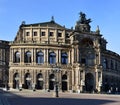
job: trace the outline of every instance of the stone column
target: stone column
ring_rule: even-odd
[[[72,70],[72,89],[74,92],[75,88],[74,90],[75,84],[75,70]]]
[[[22,54],[21,59],[21,64],[24,64],[24,54],[25,56],[24,52],[25,54],[25,49],[23,47],[21,50],[21,56]]]
[[[37,52],[35,47],[34,52],[34,62],[36,66],[36,58],[37,54],[36,56]]]
[[[62,38],[63,36],[63,40],[64,44],[65,42],[66,36],[65,38],[66,34],[65,36],[65,29],[63,32]]]
[[[49,30],[47,25],[46,35],[47,39],[47,43],[51,43],[49,41]]]
[[[32,53],[31,60],[33,66],[34,64],[34,48],[31,49],[31,55]]]
[[[12,88],[13,88],[13,76],[11,68],[9,71],[9,87]]]
[[[12,53],[12,48],[10,48],[10,65],[12,62],[12,56],[13,58]]]
[[[67,75],[67,82],[68,92],[70,89],[70,72],[68,72]]]
[[[46,71],[45,70],[42,72],[43,76],[43,90],[46,90]]]
[[[47,69],[46,74],[46,90],[49,90],[49,71]]]
[[[46,62],[46,49],[43,50],[44,58],[44,65]]]
[[[56,55],[56,61],[57,65],[59,63],[58,59],[59,61],[59,55],[58,50],[55,51]]]
[[[75,59],[74,55],[75,51],[74,50],[76,49],[72,48],[72,57],[71,55],[72,59],[72,63],[76,62],[75,61]]]
[[[79,68],[78,66],[75,70],[75,81],[76,89],[78,92],[79,88]]]
[[[76,51],[77,55],[76,57],[78,57],[76,59],[78,64],[79,60],[79,48],[77,47],[76,49],[77,53]]]
[[[57,35],[58,37],[57,33],[57,29],[55,29],[55,42],[57,42]]]
[[[58,52],[59,59],[58,63],[62,64],[61,63],[61,50],[58,50],[59,54]]]
[[[81,70],[83,71],[80,71],[80,91],[83,92],[84,91],[85,81],[85,70]]]
[[[14,59],[13,61],[14,54],[13,47],[11,50],[11,63],[13,63]]]
[[[21,77],[22,75],[21,79],[21,83],[24,84],[24,80],[25,74],[25,70],[22,70],[21,73],[22,73]]]
[[[49,62],[48,61],[49,57],[49,53],[48,49],[45,49],[46,51],[45,57],[46,55],[45,59],[47,66]]]
[[[101,92],[102,80],[102,72],[98,71],[98,92]]]
[[[71,64],[71,50],[69,50],[68,61],[69,64]]]
[[[72,71],[69,71],[68,81],[69,85],[68,90],[72,90],[72,82],[73,78],[71,78],[72,76]]]
[[[62,89],[62,73],[61,70],[58,74],[58,76],[59,88],[60,92]]]

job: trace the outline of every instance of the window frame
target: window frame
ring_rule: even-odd
[[[16,51],[14,57],[14,63],[20,63],[20,52],[18,51]]]
[[[32,61],[32,53],[29,51],[28,50],[25,54],[24,62],[27,63],[31,63]]]
[[[61,55],[61,64],[68,64],[68,54],[66,52],[62,52]]]
[[[49,55],[49,64],[55,64],[56,62],[56,53],[52,52],[50,52]]]
[[[36,63],[39,64],[43,64],[44,62],[44,53],[42,51],[38,51],[40,52],[37,52],[36,57]]]

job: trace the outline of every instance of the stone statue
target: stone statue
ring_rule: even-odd
[[[86,19],[86,14],[82,12],[79,13],[80,17],[79,15],[80,19],[76,22],[75,30],[77,30],[83,32],[90,32],[90,30],[91,26],[89,24],[91,21],[90,17],[89,19]]]
[[[86,19],[86,14],[82,12],[80,12],[80,18],[79,23],[82,24],[89,24],[91,21],[91,19]]]

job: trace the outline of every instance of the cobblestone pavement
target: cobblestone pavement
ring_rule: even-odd
[[[6,98],[8,102],[7,104],[2,104],[5,105],[120,105],[120,95],[114,95],[108,94],[110,95],[102,94],[87,94],[79,93],[81,94],[73,93],[59,93],[59,97],[58,98],[54,97],[54,92],[46,92],[34,91],[36,92],[30,91],[7,91],[9,92],[5,92],[1,95]],[[2,105],[1,103],[0,105]]]

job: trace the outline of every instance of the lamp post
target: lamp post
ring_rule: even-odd
[[[56,66],[53,66],[53,72],[55,75],[55,81],[54,85],[55,93],[55,97],[59,97],[59,76],[58,76],[60,72],[60,68]]]

